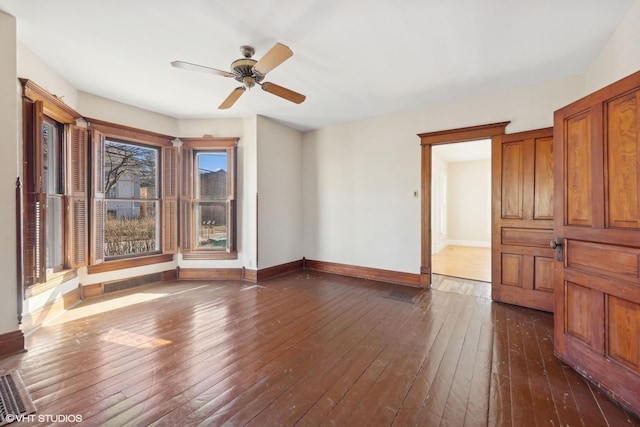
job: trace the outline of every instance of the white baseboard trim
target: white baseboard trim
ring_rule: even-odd
[[[487,248],[491,248],[491,242],[489,241],[484,241],[462,240],[448,240],[448,245],[458,246],[481,247]]]
[[[451,240],[446,239],[435,243],[435,251],[432,251],[432,255],[437,253],[439,252],[451,244],[450,241]]]

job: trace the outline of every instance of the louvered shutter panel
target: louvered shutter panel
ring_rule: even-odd
[[[184,252],[190,252],[193,246],[192,239],[192,221],[193,187],[193,150],[182,146],[182,158],[180,176],[180,186],[181,190],[180,194],[181,216],[181,231],[180,236],[181,250]]]
[[[179,148],[172,146],[170,147],[163,147],[162,152],[162,252],[172,254],[177,252],[178,242],[178,190],[177,186],[178,180],[178,156]]]
[[[92,220],[91,225],[91,239],[92,245],[91,264],[95,265],[103,262],[105,257],[104,250],[104,235],[105,219],[104,180],[104,136],[100,131],[91,130],[92,170],[91,207],[92,211],[91,216]]]
[[[68,251],[70,259],[69,263],[72,268],[76,268],[87,265],[88,244],[87,233],[87,148],[88,138],[86,129],[78,126],[70,125],[69,129],[71,141],[70,153],[71,183],[68,211],[71,217],[69,222],[70,237],[69,241],[71,246]]]
[[[23,255],[23,269],[25,286],[46,282],[46,263],[45,218],[46,196],[43,189],[42,164],[42,148],[43,104],[40,100],[32,104],[25,100],[25,111],[27,115],[25,122],[33,125],[25,129],[26,135],[25,157],[24,161],[27,163],[24,194]]]

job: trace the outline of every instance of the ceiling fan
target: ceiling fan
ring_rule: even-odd
[[[231,77],[242,83],[242,86],[235,88],[225,100],[220,104],[219,109],[228,109],[233,105],[246,90],[258,85],[264,90],[275,95],[297,104],[302,103],[306,98],[306,96],[271,82],[263,82],[267,73],[282,63],[293,55],[293,53],[290,48],[281,43],[277,43],[258,61],[252,58],[255,52],[254,48],[250,46],[241,46],[240,49],[243,57],[232,62],[231,67],[231,71],[225,71],[213,68],[181,61],[174,61],[170,64],[175,67],[190,70],[204,72],[225,77]]]

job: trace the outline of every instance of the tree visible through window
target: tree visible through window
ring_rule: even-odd
[[[158,161],[158,149],[105,138],[104,155],[104,189],[106,208],[104,236],[104,258],[109,258],[153,253],[160,251],[159,226]]]

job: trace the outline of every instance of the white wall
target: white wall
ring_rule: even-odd
[[[302,242],[302,134],[298,131],[289,128],[259,115],[258,120],[258,212],[258,252],[260,269],[283,264],[301,259],[303,255]]]
[[[420,150],[419,139],[416,135],[420,133],[511,120],[507,132],[515,132],[551,126],[553,122],[553,112],[584,95],[584,78],[576,76],[484,96],[330,127],[306,133],[303,137],[303,169],[304,255],[309,259],[414,273],[420,273],[420,201],[413,197],[413,191],[420,188]]]
[[[29,79],[50,93],[55,95],[62,99],[63,102],[73,109],[77,111],[78,107],[78,91],[63,78],[55,72],[38,57],[24,44],[17,42],[17,63],[18,77]]]
[[[243,264],[246,268],[253,269],[257,268],[258,249],[257,244],[257,233],[258,215],[256,199],[258,191],[257,183],[258,155],[258,125],[256,115],[243,119],[243,143],[238,146],[238,157],[244,160],[238,164],[239,169],[238,186],[239,198],[238,229],[239,249],[244,255]]]
[[[586,88],[585,95],[601,88],[635,72],[640,70],[640,0],[635,0],[628,12],[621,22],[605,47],[589,70],[586,74]]]
[[[77,111],[85,117],[110,122],[167,135],[174,136],[178,135],[177,128],[177,120],[173,118],[157,113],[135,107],[115,101],[84,92],[78,91],[78,104]]]
[[[490,185],[491,159],[449,163],[448,168],[449,173],[448,186],[448,210],[449,242],[454,245],[490,247],[491,240],[490,231]]]
[[[0,269],[2,276],[0,283],[0,334],[18,330],[17,311],[17,281],[16,258],[17,248],[15,227],[16,221],[15,208],[15,187],[16,179],[20,174],[20,164],[18,160],[18,149],[21,145],[18,138],[18,115],[19,109],[16,104],[17,82],[16,35],[16,22],[15,18],[0,11],[0,68],[0,144],[2,152],[0,159],[0,198],[3,202],[3,207],[0,211],[0,223],[4,225],[0,229],[0,239],[3,243],[0,252]]]
[[[401,271],[414,271],[419,268],[420,228],[420,200],[412,195],[420,189],[420,147],[418,137],[397,115],[331,127],[307,133],[303,137],[303,151],[304,255],[309,259]]]

